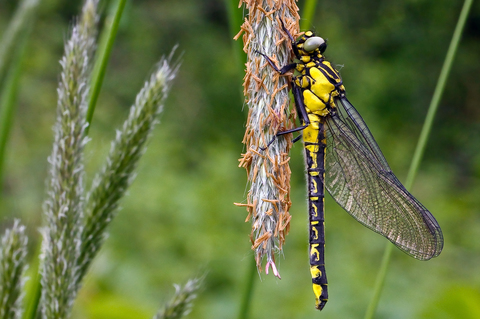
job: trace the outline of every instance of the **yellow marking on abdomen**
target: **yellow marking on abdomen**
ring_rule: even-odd
[[[316,305],[317,309],[320,303],[320,296],[322,295],[323,289],[320,284],[313,283],[313,285],[312,285],[316,301]],[[311,266],[310,270],[312,278],[312,279],[321,278],[322,274],[322,273],[318,268],[317,266]]]
[[[320,269],[318,269],[318,266],[311,266],[310,270],[311,272],[312,279],[319,278],[322,276],[322,273]]]
[[[318,240],[318,229],[317,231],[316,227],[314,227],[310,228],[314,231],[314,235],[315,234],[313,239],[316,240]],[[315,226],[319,224],[319,222],[317,221],[312,221],[311,224],[313,226]]]
[[[320,245],[318,244],[312,244],[311,246],[310,255],[316,255],[316,259],[317,261],[319,260],[319,256],[320,254],[317,248]]]
[[[313,186],[314,194],[318,193],[318,190],[316,181],[313,179],[312,178],[312,182],[314,187]]]
[[[313,203],[310,204],[312,205],[314,212],[314,216],[317,217],[318,215],[318,210],[317,206]],[[311,197],[310,200],[312,200]],[[318,197],[317,198],[318,200]]]

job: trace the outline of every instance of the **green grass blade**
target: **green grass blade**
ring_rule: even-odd
[[[22,34],[26,33],[30,26],[35,15],[39,0],[23,0],[18,6],[18,8],[5,31],[0,42],[0,83],[1,83],[16,53],[18,53],[21,41],[18,41],[19,37],[22,37]]]
[[[406,189],[410,189],[412,185],[425,150],[426,145],[437,109],[444,90],[445,86],[459,43],[463,29],[471,7],[473,0],[465,0],[464,4],[462,9],[441,71],[429,108],[415,151],[405,184]],[[393,245],[387,242],[381,266],[377,276],[373,295],[364,318],[368,319],[373,318],[375,312],[377,308],[387,272]]]
[[[38,308],[41,296],[41,276],[39,272],[40,262],[41,244],[42,242],[40,237],[35,254],[26,275],[31,279],[27,282],[26,287],[25,311],[23,314],[22,319],[33,319],[37,318]]]
[[[245,286],[243,290],[237,318],[240,319],[246,319],[251,305],[255,280],[255,277],[257,270],[254,260],[246,267],[248,267],[247,273],[245,277]],[[228,14],[230,33],[232,37],[238,33],[239,27],[242,23],[244,7],[238,8],[238,0],[225,0]],[[246,58],[246,54],[243,50],[243,40],[240,38],[234,42],[233,49],[236,65],[238,65],[238,75],[242,74]],[[243,103],[243,91],[240,89],[241,102]]]
[[[240,30],[239,27],[243,21],[243,8],[238,8],[238,0],[225,0],[228,16],[230,33],[232,37],[236,35]],[[235,61],[238,66],[238,71],[240,75],[243,71],[244,66],[246,59],[246,54],[243,50],[243,42],[241,38],[237,39],[239,40],[234,41],[233,50]]]
[[[385,248],[380,268],[377,274],[377,278],[376,279],[374,288],[374,292],[369,304],[364,318],[369,319],[373,318],[378,305],[382,290],[383,290],[384,283],[388,269],[391,256],[393,250],[393,246],[389,241]]]
[[[471,7],[473,0],[465,0],[464,4],[459,17],[451,42],[449,46],[445,60],[436,86],[422,130],[419,139],[412,161],[410,169],[408,173],[405,185],[407,189],[410,189],[412,185],[425,150],[426,143],[428,139],[436,112],[443,93],[460,40],[463,29]]]
[[[21,72],[21,67],[27,42],[38,6],[39,0],[24,0],[19,6],[14,16],[8,26],[4,34],[0,43],[0,81],[1,89],[0,112],[0,183],[3,178],[3,166],[6,150],[7,143],[13,119],[19,80]]]
[[[101,48],[98,55],[97,62],[94,68],[94,75],[92,79],[92,82],[90,99],[86,117],[89,125],[86,129],[85,135],[87,134],[92,120],[98,98],[103,82],[108,62],[118,30],[119,25],[126,2],[126,0],[118,0],[116,4],[117,6],[113,17],[110,24],[107,23],[106,30],[105,32],[107,32],[105,45]],[[108,17],[107,21],[111,19]]]
[[[306,0],[303,9],[302,14],[302,18],[300,22],[300,26],[301,30],[308,30],[312,27],[313,17],[315,13],[316,6],[318,1],[316,0]]]
[[[16,99],[18,90],[19,79],[21,74],[21,69],[22,61],[24,56],[26,40],[27,36],[26,35],[18,42],[22,42],[17,51],[22,51],[15,54],[11,62],[10,69],[5,80],[4,86],[1,91],[0,102],[0,181],[3,181],[3,167],[8,139],[13,121],[16,103]]]
[[[242,299],[238,314],[238,319],[244,319],[248,318],[248,315],[252,300],[256,274],[257,274],[257,270],[256,263],[252,257],[250,264],[247,266],[248,268],[245,280],[245,287],[242,295]]]

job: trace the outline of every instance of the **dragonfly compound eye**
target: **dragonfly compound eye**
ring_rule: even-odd
[[[307,52],[312,52],[318,48],[322,47],[323,48],[322,52],[324,51],[326,47],[326,43],[324,39],[320,37],[314,36],[315,37],[308,38],[305,42],[303,46],[303,49]]]

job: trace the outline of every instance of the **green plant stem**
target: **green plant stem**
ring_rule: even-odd
[[[300,22],[300,26],[301,30],[305,30],[310,29],[315,11],[317,3],[317,0],[306,0],[303,9],[302,18]]]
[[[24,0],[19,3],[16,11],[2,37],[0,44],[0,83],[2,82],[3,78],[14,58],[16,53],[20,52],[20,48],[24,43],[19,45],[18,39],[25,33],[29,33],[30,28],[37,9],[39,1],[37,0]]]
[[[238,8],[238,0],[225,0],[228,14],[229,22],[230,33],[233,38],[240,30],[238,28],[242,23],[242,18],[243,10]],[[240,75],[243,71],[245,62],[246,62],[246,54],[243,50],[243,42],[241,38],[236,41],[234,41],[234,45],[232,49],[233,51],[236,63],[234,64],[238,65],[238,71]]]
[[[242,300],[239,311],[238,315],[238,319],[244,319],[248,318],[248,314],[250,307],[253,294],[253,291],[257,269],[255,261],[252,257],[251,261],[247,271],[245,283],[245,288],[242,296]]]
[[[252,299],[255,279],[255,275],[257,272],[256,264],[253,257],[249,263],[244,282],[245,286],[243,290],[241,302],[238,312],[238,319],[247,319]],[[238,0],[225,0],[228,14],[230,33],[232,37],[239,31],[238,28],[242,23],[243,14],[243,10],[238,8]],[[240,37],[234,44],[232,48],[236,63],[234,64],[238,65],[238,74],[242,74],[246,58],[246,54],[243,50],[243,42]],[[240,88],[240,95],[243,104],[243,92]]]
[[[451,41],[442,68],[429,108],[419,139],[415,151],[405,184],[406,189],[410,189],[412,186],[425,150],[427,141],[429,137],[437,109],[443,93],[459,43],[463,29],[471,7],[473,0],[465,0]],[[393,247],[390,243],[387,243],[380,269],[377,275],[373,295],[364,318],[367,319],[373,318],[375,312],[377,308],[384,283]]]
[[[32,27],[36,11],[38,4],[38,0],[23,0],[20,4],[0,43],[0,85],[2,85],[0,105],[0,184],[3,179],[3,166],[5,158],[6,147],[12,124],[16,102],[16,98],[21,71],[21,67],[25,54],[25,49]],[[3,82],[3,75],[8,72],[7,76]]]
[[[93,116],[98,98],[103,82],[108,62],[118,30],[119,25],[126,2],[126,0],[118,0],[116,5],[117,5],[113,18],[110,24],[107,23],[106,29],[108,34],[106,43],[100,51],[97,60],[97,65],[95,65],[95,71],[92,79],[92,83],[90,99],[86,117],[89,124],[84,133],[88,134],[89,129]],[[106,20],[109,21],[110,17]]]
[[[1,92],[0,101],[0,181],[3,181],[3,169],[4,165],[7,141],[10,134],[16,104],[16,100],[18,89],[19,80],[20,78],[22,61],[24,56],[26,40],[26,33],[16,51],[20,51],[14,57],[11,62],[10,70],[6,78],[5,84]]]
[[[243,13],[242,9],[238,8],[238,0],[225,0],[225,4],[227,9],[228,17],[229,24],[230,34],[233,38],[239,31],[238,27],[242,24]],[[234,58],[237,71],[239,78],[243,74],[245,65],[247,58],[246,54],[243,50],[243,42],[241,36],[239,39],[233,42],[232,49]],[[243,104],[243,91],[241,85],[239,91],[241,100]]]
[[[384,283],[388,269],[393,249],[393,246],[389,241],[386,245],[382,259],[379,271],[378,271],[375,283],[373,295],[368,306],[364,319],[368,319],[373,318],[377,308],[382,290],[383,290]]]
[[[460,40],[463,29],[471,7],[473,0],[465,0],[464,4],[462,9],[450,44],[447,53],[433,96],[429,108],[419,139],[412,161],[411,167],[407,176],[405,185],[407,189],[410,189],[412,185],[425,150],[425,146],[428,139],[436,112],[443,93]]]
[[[25,311],[22,316],[23,319],[36,319],[37,317],[38,306],[40,301],[41,295],[41,275],[39,271],[40,263],[39,257],[40,257],[42,241],[40,237],[39,241],[35,256],[33,257],[34,259],[31,263],[28,273],[30,280],[27,284],[27,287],[25,303]]]
[[[1,94],[0,108],[1,112],[0,117],[0,181],[3,181],[3,165],[5,157],[7,143],[15,111],[16,99],[22,67],[22,62],[25,56],[27,41],[31,32],[36,11],[39,1],[31,1],[27,0],[22,2],[21,6],[16,14],[14,18],[13,27],[9,29],[9,36],[5,35],[1,45],[3,50],[1,54],[0,63],[8,61],[10,64],[10,70],[4,84]],[[25,315],[31,310],[30,305],[34,304],[33,299],[40,299],[40,290],[39,288],[34,297],[33,291],[30,290],[25,301],[29,308],[23,314],[23,318],[30,318],[34,319],[35,315],[28,317]],[[38,257],[35,258],[30,267],[30,277],[38,276]],[[13,52],[12,58],[6,58],[6,51]],[[34,256],[40,256],[40,244],[37,252],[39,253]],[[10,46],[10,40],[12,40],[12,46]],[[0,68],[3,71],[3,64]],[[9,43],[5,48],[6,43]]]

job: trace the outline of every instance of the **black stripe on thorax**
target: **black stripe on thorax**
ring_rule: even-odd
[[[323,63],[325,62],[321,61],[320,60],[319,66],[327,72],[330,76],[336,80],[340,80],[340,77],[339,77],[337,72],[330,66],[330,67]]]
[[[316,143],[308,142],[304,142],[304,145],[307,146],[314,145],[319,146],[323,148],[327,147],[326,146],[326,144],[322,142]]]

